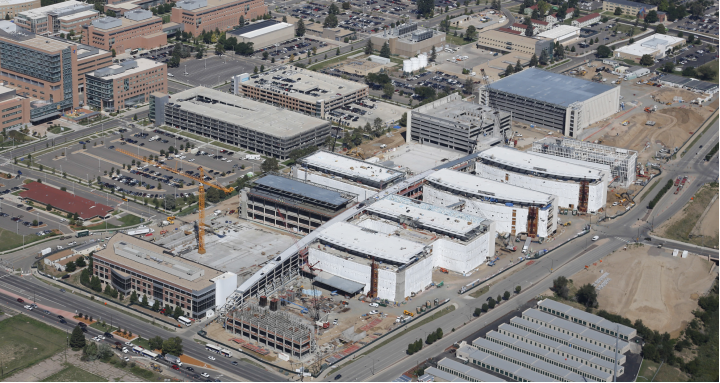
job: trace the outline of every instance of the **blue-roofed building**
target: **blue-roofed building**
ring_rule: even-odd
[[[530,68],[480,88],[480,103],[505,112],[511,112],[514,120],[556,129],[565,136],[578,137],[584,128],[596,122],[611,116],[620,110],[620,87],[585,80],[534,68]]]
[[[309,233],[321,225],[353,205],[357,195],[353,193],[339,190],[317,184],[275,174],[268,174],[255,181],[253,187],[242,191],[241,202],[241,216],[264,224],[297,233]]]

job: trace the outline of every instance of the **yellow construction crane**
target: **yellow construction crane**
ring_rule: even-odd
[[[141,161],[156,165],[157,167],[196,181],[199,183],[199,197],[198,201],[199,207],[198,238],[198,252],[201,254],[205,254],[206,250],[205,249],[204,237],[205,231],[204,227],[205,211],[205,190],[204,185],[218,189],[228,194],[232,192],[235,189],[231,187],[225,187],[207,182],[203,179],[204,175],[204,171],[202,167],[198,167],[200,176],[198,177],[193,176],[161,164],[144,156],[140,156],[119,148],[114,149],[121,153]]]

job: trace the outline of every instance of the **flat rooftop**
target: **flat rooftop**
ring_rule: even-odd
[[[595,180],[599,180],[603,178],[602,172],[596,169],[589,169],[586,167],[569,163],[560,159],[548,158],[531,153],[503,147],[493,147],[479,153],[478,158],[487,161],[496,163],[505,166],[524,170],[531,173],[540,173],[551,176]]]
[[[346,156],[324,151],[318,151],[301,159],[300,163],[319,168],[324,169],[358,180],[364,180],[374,182],[385,182],[404,176],[401,171],[392,169],[379,165],[363,161]]]
[[[155,68],[165,66],[163,63],[152,60],[141,58],[137,59],[131,60],[109,66],[95,71],[89,74],[89,75],[107,80],[115,79],[130,76],[134,74]]]
[[[397,169],[407,169],[417,174],[466,156],[468,154],[430,144],[420,144],[416,142],[410,142],[402,145],[392,152],[383,153],[384,160],[381,164],[390,168]]]
[[[371,204],[365,210],[369,212],[383,216],[403,218],[402,222],[411,223],[419,227],[441,233],[464,237],[474,237],[478,233],[485,230],[490,221],[478,216],[468,214],[444,207],[437,206],[393,194]]]
[[[504,202],[514,202],[521,204],[545,205],[551,202],[553,198],[548,194],[492,180],[484,178],[464,172],[460,172],[448,169],[441,169],[427,177],[426,180],[432,183],[475,196],[477,198],[485,198],[483,197],[495,198]]]
[[[585,326],[567,320],[544,312],[536,309],[526,309],[522,314],[523,319],[530,318],[554,325],[573,333],[581,335],[607,345],[613,346],[617,343],[619,350],[624,349],[628,344],[628,342],[595,330]]]
[[[272,174],[268,174],[254,181],[255,184],[262,186],[270,190],[288,194],[288,197],[292,197],[308,201],[308,202],[337,208],[348,203],[353,200],[356,196],[355,194],[333,190],[314,184],[301,181],[296,179],[292,179]]]
[[[109,240],[105,249],[95,252],[97,256],[119,265],[123,265],[163,280],[176,283],[184,287],[198,291],[215,284],[210,280],[223,274],[223,272],[181,258],[168,255],[165,248],[122,233],[117,233]]]
[[[679,38],[674,36],[659,34],[654,34],[629,45],[620,47],[614,51],[637,56],[648,54],[652,55],[658,52],[658,50],[663,50],[668,49],[671,45],[685,42],[684,38]]]
[[[282,22],[275,20],[264,20],[266,21],[257,22],[234,30],[227,33],[232,35],[239,36],[246,38],[251,38],[259,36],[289,27],[293,27],[293,24]]]
[[[323,100],[328,103],[333,99],[356,92],[364,88],[368,88],[368,85],[317,72],[294,67],[284,66],[276,70],[265,72],[256,78],[251,78],[247,81],[242,83],[243,86],[253,87],[276,93],[284,94],[286,93],[290,96],[308,102],[317,102]]]
[[[575,33],[579,33],[580,28],[574,26],[568,25],[559,25],[549,30],[542,32],[537,35],[537,38],[541,38],[554,39],[562,37],[568,34]]]
[[[139,20],[135,20],[128,18],[126,13],[125,17],[118,18],[110,17],[105,17],[97,19],[92,21],[92,25],[96,28],[105,31],[117,30],[129,28],[138,24],[161,20],[156,16],[152,16]]]
[[[444,358],[438,362],[438,365],[445,367],[458,372],[475,379],[479,382],[490,382],[499,381],[499,378],[495,376],[481,371],[475,368],[470,364],[464,364],[448,358]]]
[[[425,245],[405,239],[371,230],[345,222],[339,222],[329,226],[319,233],[317,237],[323,242],[343,248],[351,251],[369,256],[373,256],[377,259],[385,260],[400,264],[405,264],[409,263],[423,252]]]
[[[69,15],[63,16],[58,18],[59,20],[64,21],[69,21],[84,17],[90,17],[99,14],[99,12],[94,10],[86,10],[88,11],[83,11]]]
[[[475,103],[460,100],[456,100],[445,103],[429,103],[413,110],[413,112],[417,112],[447,121],[447,120],[470,127],[481,126],[486,126],[494,123],[493,112],[492,108]],[[508,114],[507,112],[499,112],[498,118],[502,118]]]
[[[239,0],[183,0],[176,3],[176,7],[181,8],[188,11],[200,11],[224,5],[235,3],[239,3]]]
[[[0,37],[15,42],[25,45],[34,49],[43,51],[49,53],[57,53],[62,50],[75,45],[69,41],[66,41],[48,37],[39,36],[24,30],[18,33],[8,33],[4,30],[0,30]],[[19,28],[18,31],[22,29],[23,28]]]
[[[196,87],[172,95],[171,101],[166,107],[176,107],[211,118],[217,119],[235,125],[240,125],[250,129],[280,138],[289,137],[313,130],[328,123],[323,120],[285,109],[258,102],[217,90],[201,87]]]
[[[514,375],[530,382],[554,382],[555,380],[542,374],[514,363],[479,350],[469,345],[458,348],[458,353],[468,354],[473,359],[478,362],[481,362]],[[501,379],[495,379],[490,381],[496,381]]]
[[[27,11],[19,12],[18,16],[28,19],[36,19],[46,17],[50,13],[56,12],[67,11],[72,12],[72,8],[83,8],[88,7],[88,3],[86,3],[74,0],[69,0],[62,2],[38,8],[32,9]]]
[[[524,70],[490,84],[487,88],[545,102],[563,107],[567,107],[574,102],[582,102],[613,89],[613,86],[598,83],[551,72],[535,68],[528,68]]]
[[[548,309],[563,313],[567,315],[584,321],[588,323],[588,325],[593,324],[600,328],[604,328],[613,331],[617,329],[619,333],[631,338],[637,334],[636,330],[628,326],[607,320],[599,316],[589,313],[550,299],[545,299],[538,302],[538,307],[545,307]]]

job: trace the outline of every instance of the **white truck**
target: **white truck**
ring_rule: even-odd
[[[528,250],[529,252],[530,241],[531,243],[531,238],[529,237],[527,237],[524,244],[522,251],[523,254],[527,254]]]
[[[36,257],[38,259],[44,257],[44,256],[49,254],[52,252],[52,248],[48,247],[49,248],[42,249],[38,254]]]
[[[173,364],[175,364],[179,367],[182,367],[182,362],[181,362],[179,357],[169,354],[165,354],[164,357],[165,360]]]
[[[249,155],[245,155],[244,159],[247,160],[261,160],[261,156],[256,154],[255,155],[251,154],[247,154]]]
[[[157,139],[161,138],[157,135],[154,136],[148,140],[152,142],[153,141],[159,140]]]
[[[133,230],[129,230],[127,233],[127,235],[133,236],[135,235],[139,235],[143,234],[152,233],[154,232],[154,229],[153,229],[145,227],[144,228],[140,228]]]

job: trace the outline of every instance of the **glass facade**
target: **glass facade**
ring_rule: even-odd
[[[86,96],[88,105],[100,108],[106,111],[114,111],[115,107],[114,102],[114,95],[113,80],[107,80],[89,75],[86,75]]]

